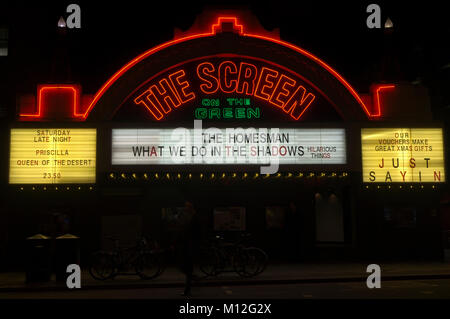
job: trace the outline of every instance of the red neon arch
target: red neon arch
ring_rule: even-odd
[[[74,85],[44,85],[39,87],[38,92],[37,109],[37,113],[22,113],[18,115],[21,117],[26,117],[39,118],[43,115],[41,113],[44,108],[45,110],[44,95],[45,91],[58,90],[67,90],[73,92],[73,100],[72,98],[73,106],[73,117],[79,117],[86,118],[86,113],[77,113],[78,100],[80,95],[79,88]]]
[[[245,33],[243,25],[238,23],[237,17],[218,17],[217,23],[211,25],[211,32],[196,34],[169,41],[159,45],[143,53],[126,64],[109,79],[104,84],[95,95],[82,117],[85,119],[89,113],[101,97],[109,88],[113,83],[132,67],[147,57],[163,49],[176,44],[198,38],[214,36],[220,28],[224,22],[232,23],[234,29],[238,29],[238,31],[241,36],[257,38],[279,44],[294,50],[314,61],[324,68],[343,84],[344,86],[352,95],[357,101],[369,117],[378,117],[381,115],[372,115],[358,94],[348,82],[334,69],[316,56],[305,50],[290,43],[284,41],[261,35]]]
[[[376,112],[377,113],[369,115],[372,117],[380,117],[381,115],[381,108],[380,95],[380,91],[385,91],[383,90],[391,89],[395,88],[395,85],[380,85],[376,87],[375,92],[375,100],[374,107]]]

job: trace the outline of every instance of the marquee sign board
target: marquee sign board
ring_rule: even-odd
[[[51,184],[80,183],[95,183],[96,179],[96,129],[63,128],[59,129],[49,128],[41,128],[37,129],[25,128],[13,128],[11,131],[11,139],[9,181],[10,184]]]
[[[321,129],[272,128],[231,128],[225,129],[211,128],[202,130],[188,129],[183,128],[165,129],[112,129],[112,165],[184,165],[188,164],[201,165],[215,164],[226,165],[268,164],[276,161],[280,164],[306,165],[346,164],[346,153],[345,130],[341,128]]]
[[[361,133],[362,143],[362,152],[363,182],[373,183],[408,182],[412,183],[431,182],[445,182],[445,168],[444,159],[443,136],[441,128],[364,128]]]

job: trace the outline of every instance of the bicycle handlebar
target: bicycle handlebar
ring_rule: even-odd
[[[224,237],[225,236],[217,235],[215,236],[209,241],[214,242],[225,242],[229,244],[237,245],[241,244],[251,237],[251,234],[249,233],[242,233],[239,239],[234,241],[229,241],[227,242]]]

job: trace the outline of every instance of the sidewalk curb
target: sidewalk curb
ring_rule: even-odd
[[[235,286],[260,285],[306,284],[321,283],[356,282],[362,282],[366,281],[367,277],[331,277],[329,278],[313,278],[291,279],[257,279],[251,280],[247,279],[241,280],[221,280],[193,282],[192,287]],[[81,289],[92,290],[123,289],[167,288],[184,288],[184,282],[155,283],[122,283],[118,284],[114,283],[108,284],[82,285]],[[69,290],[62,282],[49,286],[41,286],[9,287],[0,287],[0,293],[11,292],[27,292],[50,291],[58,291]],[[425,274],[423,275],[400,275],[382,276],[382,281],[424,280],[450,279],[450,274],[433,274],[429,275]]]

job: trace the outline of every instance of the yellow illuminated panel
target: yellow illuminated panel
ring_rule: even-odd
[[[400,182],[411,183],[432,182],[434,183],[445,182],[443,134],[441,128],[400,128],[396,129],[364,128],[361,133],[362,141],[362,152],[363,182],[372,183],[381,183]]]
[[[74,183],[95,183],[96,177],[96,129],[75,129],[71,128],[59,129],[50,129],[46,128],[32,129],[16,129],[11,129],[10,165],[9,178],[9,184],[51,184]]]

